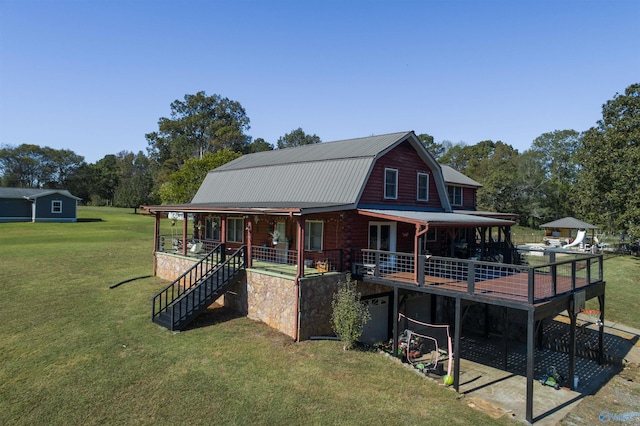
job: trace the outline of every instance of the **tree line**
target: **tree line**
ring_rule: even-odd
[[[435,142],[433,137],[425,133],[417,136],[441,164],[447,164],[482,184],[477,193],[478,210],[518,213],[521,225],[536,227],[543,222],[566,216],[575,216],[613,232],[625,231],[640,237],[640,84],[633,84],[602,105],[602,118],[587,131],[557,130],[539,135],[528,150],[521,153],[506,142],[485,140],[472,145],[447,141]],[[134,207],[144,204],[173,204],[189,202],[208,171],[244,154],[321,142],[320,136],[307,134],[300,128],[291,131],[272,144],[261,138],[253,139],[248,135],[250,120],[240,103],[220,96],[199,92],[170,103],[170,116],[159,118],[157,130],[146,134],[147,153],[122,152],[108,155],[93,164],[87,164],[83,157],[71,151],[25,144],[18,146],[0,146],[0,185],[6,187],[65,188],[89,204]]]

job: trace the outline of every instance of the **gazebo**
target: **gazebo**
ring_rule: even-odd
[[[594,234],[594,230],[598,228],[597,226],[590,224],[572,217],[566,217],[540,225],[540,228],[545,229],[545,237],[556,238],[575,238],[572,232],[574,230],[591,230],[591,238],[593,241]]]

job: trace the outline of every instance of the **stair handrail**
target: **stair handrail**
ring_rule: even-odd
[[[223,261],[217,265],[205,276],[201,277],[199,282],[190,287],[181,295],[174,300],[175,303],[179,299],[191,301],[191,310],[197,310],[203,302],[216,293],[234,278],[239,270],[245,266],[246,252],[246,247],[244,246],[238,249]],[[185,320],[190,312],[180,312],[177,316],[175,310],[172,310],[171,324],[175,324],[179,321]],[[221,273],[223,278],[227,279],[220,280]],[[215,289],[212,283],[216,282]]]
[[[201,259],[188,269],[171,283],[156,293],[152,299],[152,318],[154,318],[167,309],[175,300],[183,295],[189,288],[193,286],[204,276],[208,275],[216,266],[220,261],[224,261],[224,244],[219,243]]]

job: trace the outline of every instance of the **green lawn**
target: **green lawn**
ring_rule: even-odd
[[[453,391],[416,374],[394,361],[374,352],[342,351],[341,342],[309,341],[297,344],[266,326],[221,310],[210,311],[194,328],[176,335],[150,322],[151,296],[165,284],[156,278],[139,279],[109,290],[111,284],[152,273],[153,218],[131,214],[132,210],[108,208],[80,208],[80,218],[99,218],[103,221],[58,224],[30,223],[0,224],[0,425],[180,424],[471,424],[496,424],[494,420],[468,407]],[[507,418],[497,422],[511,424]]]
[[[611,321],[618,322],[635,328],[640,329],[640,317],[637,312],[638,306],[640,306],[640,258],[629,256],[606,256],[604,262],[604,278],[606,282],[605,305],[605,321]],[[587,308],[598,309],[597,299],[593,299],[587,303]]]

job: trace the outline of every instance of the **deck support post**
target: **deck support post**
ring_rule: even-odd
[[[394,285],[393,302],[394,311],[393,324],[393,345],[392,349],[394,358],[398,356],[399,337],[398,332],[398,321],[399,311],[398,313],[399,308],[398,306],[399,304],[398,287]]]
[[[454,388],[458,393],[460,384],[459,380],[460,366],[460,360],[461,324],[462,320],[461,309],[461,298],[456,296],[455,303],[455,316],[454,357]]]
[[[503,369],[507,371],[508,357],[508,344],[509,322],[509,308],[505,306],[504,309],[504,320],[503,343]]]
[[[602,295],[598,296],[600,315],[600,323],[598,333],[598,361],[599,365],[603,365],[604,359],[604,329],[605,307],[605,295],[604,290]]]
[[[569,298],[569,305],[567,311],[569,316],[570,322],[569,347],[569,358],[568,375],[569,387],[571,390],[575,390],[574,385],[574,380],[576,359],[576,322],[577,314],[575,311],[575,302],[574,298]]]
[[[535,352],[535,344],[534,340],[535,330],[535,309],[528,309],[527,328],[527,353],[526,376],[526,421],[533,425],[533,390],[535,362],[534,360]]]

